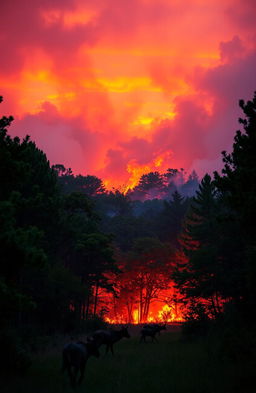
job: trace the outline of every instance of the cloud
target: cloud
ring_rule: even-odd
[[[60,67],[64,65],[65,69],[69,63],[72,64],[77,52],[82,45],[87,45],[91,46],[97,39],[97,32],[92,21],[85,23],[78,23],[68,26],[64,23],[66,14],[75,12],[77,4],[75,0],[33,1],[27,0],[22,1],[22,5],[20,0],[4,1],[0,5],[1,18],[0,49],[3,54],[1,62],[1,69],[0,73],[11,74],[22,70],[26,65],[27,60],[31,61],[33,54],[39,50],[43,51],[52,61],[52,66]]]
[[[255,20],[256,8],[256,4],[254,0],[233,0],[226,10],[226,15],[229,20],[233,23],[236,28],[236,29],[240,29],[253,32],[255,35]]]
[[[94,170],[102,144],[105,144],[100,134],[96,132],[91,132],[85,125],[82,119],[78,117],[68,120],[60,115],[56,107],[49,103],[45,102],[42,106],[42,110],[38,113],[33,115],[28,114],[21,118],[16,118],[10,129],[10,133],[22,138],[29,134],[32,140],[34,140],[39,148],[46,152],[51,164],[61,163],[67,167],[71,167],[76,173],[80,173],[82,167],[84,173],[89,173]]]
[[[132,178],[133,182],[144,171],[183,167],[189,171],[195,168],[202,173],[221,162],[220,152],[231,147],[239,116],[238,99],[251,99],[256,84],[255,67],[256,63],[254,14],[255,2],[251,0],[210,0],[206,3],[196,0],[190,0],[186,2],[163,0],[134,0],[121,2],[116,0],[37,0],[11,1],[3,0],[0,5],[2,20],[0,39],[0,48],[2,55],[0,71],[1,94],[6,99],[0,108],[5,114],[13,114],[16,118],[11,133],[23,136],[28,133],[47,154],[52,163],[62,163],[78,173],[97,175],[116,185]]]
[[[148,165],[152,167],[156,157],[169,153],[168,160],[163,161],[166,166],[159,169],[165,169],[169,166],[175,168],[184,167],[188,170],[196,169],[202,176],[206,171],[210,172],[222,168],[221,151],[231,149],[235,132],[238,127],[238,118],[241,114],[238,105],[239,98],[251,99],[256,84],[256,76],[254,72],[256,65],[256,56],[253,52],[241,58],[236,57],[236,51],[242,46],[238,37],[221,45],[221,50],[228,58],[230,62],[209,69],[205,68],[197,69],[193,77],[193,82],[196,92],[190,96],[179,97],[175,99],[175,110],[177,114],[174,120],[164,120],[153,130],[150,140],[137,137],[133,137],[127,142],[119,144],[119,155],[122,159],[122,169],[126,158],[126,167],[131,160],[135,160],[138,166]],[[242,77],[243,83],[239,83]]]
[[[242,43],[242,42],[238,36],[234,36],[232,40],[228,42],[221,42],[220,45],[220,54],[221,58],[223,61],[228,60],[226,61],[231,61],[237,58],[237,57],[241,57],[244,53],[245,49]]]

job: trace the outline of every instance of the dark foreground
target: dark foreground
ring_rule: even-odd
[[[101,393],[208,393],[250,393],[255,391],[252,385],[255,367],[254,363],[246,362],[232,362],[228,359],[220,359],[209,347],[205,341],[189,342],[180,341],[178,332],[172,331],[167,331],[158,338],[159,343],[139,343],[138,335],[118,343],[115,348],[116,356],[104,355],[103,348],[99,359],[93,358],[89,359],[86,371],[85,379],[81,386],[75,390],[78,392]],[[61,365],[61,348],[49,351],[34,358],[33,365],[23,377],[14,377],[6,378],[0,389],[1,393],[53,393],[72,392],[67,375],[62,375],[60,371]]]

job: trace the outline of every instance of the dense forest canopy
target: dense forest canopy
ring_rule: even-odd
[[[61,164],[50,166],[46,156],[28,136],[22,140],[8,136],[8,129],[13,121],[13,117],[3,117],[0,121],[0,215],[1,229],[0,236],[1,254],[0,277],[0,321],[2,330],[32,328],[39,334],[49,334],[56,331],[71,332],[87,321],[99,319],[115,322],[177,321],[186,319],[190,321],[230,321],[239,328],[252,332],[251,312],[255,309],[256,293],[256,238],[254,226],[256,199],[256,93],[251,101],[239,103],[245,118],[238,119],[244,130],[236,132],[232,153],[223,152],[224,169],[222,173],[206,174],[200,182],[195,171],[186,177],[183,169],[167,169],[165,173],[152,172],[142,175],[137,186],[125,193],[116,189],[106,190],[102,180],[92,175],[75,175]]]

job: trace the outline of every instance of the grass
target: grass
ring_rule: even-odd
[[[246,364],[235,364],[227,360],[221,360],[209,355],[203,342],[183,342],[179,340],[179,334],[174,332],[160,334],[159,343],[139,343],[138,336],[128,340],[124,339],[115,345],[115,357],[109,354],[105,357],[103,348],[100,359],[90,358],[87,365],[85,379],[80,387],[75,392],[102,393],[239,393],[250,393],[255,390],[250,390],[248,375],[254,375],[253,365]],[[1,385],[1,393],[68,393],[74,392],[70,387],[67,375],[62,375],[60,371],[61,365],[61,349],[50,351],[34,358],[33,365],[23,377],[13,377],[5,380]]]

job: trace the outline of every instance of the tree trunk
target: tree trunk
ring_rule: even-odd
[[[215,303],[214,298],[212,295],[211,298],[212,307],[215,318],[219,315],[218,314]]]
[[[88,291],[86,306],[85,320],[88,320],[90,307],[90,288]]]
[[[95,318],[97,309],[98,295],[99,287],[99,283],[97,280],[95,288],[94,302],[94,306],[93,315]]]
[[[140,288],[140,296],[139,311],[139,323],[143,322],[142,321],[143,315],[143,290],[144,289]]]
[[[133,309],[133,302],[131,302],[127,301],[126,305],[127,309],[128,321],[128,323],[133,323],[133,317],[132,313]]]

